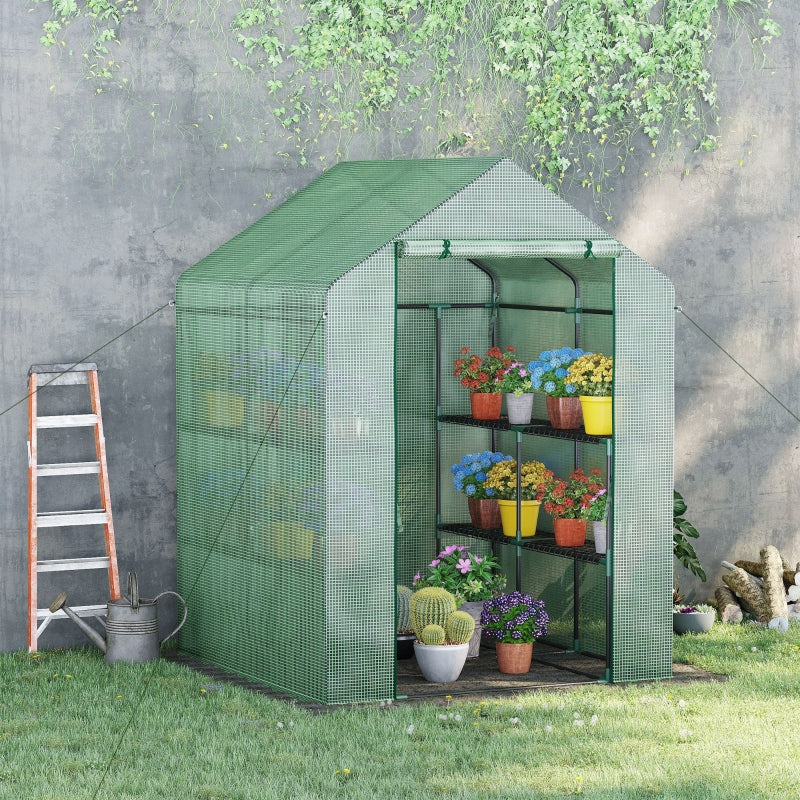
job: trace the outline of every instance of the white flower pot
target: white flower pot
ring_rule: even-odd
[[[687,613],[673,612],[673,629],[676,634],[695,633],[705,633],[711,630],[715,620],[716,612],[712,610],[707,612],[695,612]]]
[[[449,683],[457,680],[464,666],[469,648],[469,643],[457,645],[426,645],[415,641],[414,648],[416,658],[425,679],[433,683]]]
[[[469,648],[467,658],[474,658],[478,656],[481,642],[481,635],[482,627],[480,623],[480,617],[484,605],[484,601],[468,601],[463,603],[459,606],[459,610],[464,611],[472,616],[475,621],[475,629],[469,643]]]
[[[604,521],[593,521],[593,536],[595,547],[596,554],[605,554],[607,547],[607,523]]]
[[[524,393],[518,396],[512,393],[505,393],[509,425],[529,425],[531,421],[533,402],[533,393]]]

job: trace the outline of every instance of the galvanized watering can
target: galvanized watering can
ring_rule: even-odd
[[[139,599],[136,573],[128,573],[128,596],[107,602],[106,639],[101,636],[72,610],[65,605],[67,597],[66,593],[60,593],[48,609],[53,613],[62,609],[105,654],[105,661],[110,664],[118,662],[139,663],[159,659],[161,643],[175,635],[185,622],[187,614],[186,603],[180,595],[171,591],[164,591],[153,599]],[[183,616],[177,627],[167,636],[159,641],[157,602],[159,598],[170,594],[176,596],[183,605]]]

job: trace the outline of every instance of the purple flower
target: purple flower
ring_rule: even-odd
[[[431,568],[435,568],[440,563],[440,559],[436,557],[428,566]]]
[[[466,574],[471,571],[472,567],[471,561],[467,558],[462,558],[456,563],[456,568],[460,570],[462,574]]]

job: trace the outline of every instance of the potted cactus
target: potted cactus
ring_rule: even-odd
[[[409,606],[410,619],[417,639],[413,645],[416,658],[424,677],[431,683],[447,683],[457,680],[466,660],[470,641],[475,625],[474,617],[463,611],[456,611],[456,597],[446,590],[439,587],[428,586],[418,590],[411,595]]]
[[[398,659],[408,659],[414,655],[413,646],[416,636],[411,626],[409,609],[412,592],[410,588],[402,585],[397,585],[396,592],[397,636],[396,651]]]

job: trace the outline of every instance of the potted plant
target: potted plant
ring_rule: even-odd
[[[704,604],[686,605],[673,605],[673,629],[676,634],[695,633],[704,633],[710,630],[715,620],[716,612],[712,606]]]
[[[607,542],[608,494],[607,489],[601,489],[590,499],[588,511],[586,516],[587,520],[592,522],[593,530],[593,538],[595,546],[595,551],[599,554],[605,554],[607,549]]]
[[[529,370],[526,365],[520,362],[515,361],[509,366],[501,370],[496,377],[496,387],[505,394],[509,425],[529,425],[531,420],[533,403],[533,386]]]
[[[484,601],[496,596],[505,588],[506,580],[504,575],[498,571],[499,563],[493,555],[475,556],[466,545],[449,545],[428,565],[423,576],[422,569],[415,574],[412,585],[416,589],[428,586],[443,588],[455,597],[457,607],[473,617],[476,627],[470,642],[468,657],[477,657],[480,645],[480,630],[479,621]]]
[[[582,411],[577,389],[575,385],[567,381],[568,366],[586,353],[579,348],[564,347],[556,350],[543,351],[535,361],[528,362],[534,391],[545,394],[548,416],[553,427],[559,429],[576,429],[582,425]]]
[[[510,674],[526,673],[530,668],[533,642],[547,633],[548,616],[543,601],[534,599],[531,595],[515,591],[503,594],[485,603],[481,618],[481,623],[486,636],[496,641],[496,649],[499,671]]]
[[[470,517],[473,525],[480,529],[494,529],[500,527],[500,515],[494,490],[484,485],[488,471],[495,463],[512,458],[499,452],[485,451],[484,452],[465,455],[460,462],[451,467],[454,488],[467,496]]]
[[[460,379],[461,385],[470,391],[470,399],[473,418],[483,420],[495,420],[500,418],[502,402],[502,395],[496,387],[496,377],[501,370],[510,366],[513,361],[514,347],[509,346],[502,350],[497,346],[492,346],[483,357],[471,353],[469,346],[462,348],[458,359],[454,363],[454,376]]]
[[[503,531],[506,536],[516,537],[518,521],[521,536],[528,537],[535,535],[540,505],[538,487],[553,474],[540,461],[530,461],[522,464],[520,479],[520,519],[517,521],[517,462],[512,459],[496,463],[490,470],[484,483],[485,488],[493,490],[498,499]]]
[[[456,680],[460,674],[466,660],[470,642],[475,626],[474,620],[467,612],[456,610],[456,597],[441,587],[425,586],[412,594],[409,606],[411,622],[417,639],[414,644],[414,652],[423,675],[431,683],[448,683]]]
[[[599,479],[600,471],[593,468],[588,476],[583,469],[579,468],[574,470],[566,480],[551,475],[541,487],[538,495],[546,512],[552,516],[556,544],[560,546],[580,546],[584,544],[586,536],[586,523],[589,518],[591,506],[604,496],[605,489]]]
[[[600,354],[585,354],[570,364],[567,370],[566,380],[577,388],[584,418],[584,428],[587,434],[603,436],[612,435],[613,423],[612,405],[613,385],[613,358]]]
[[[410,620],[410,599],[412,595],[411,589],[402,585],[396,585],[396,611],[397,627],[396,654],[398,659],[407,659],[413,656],[413,644],[416,638]]]

